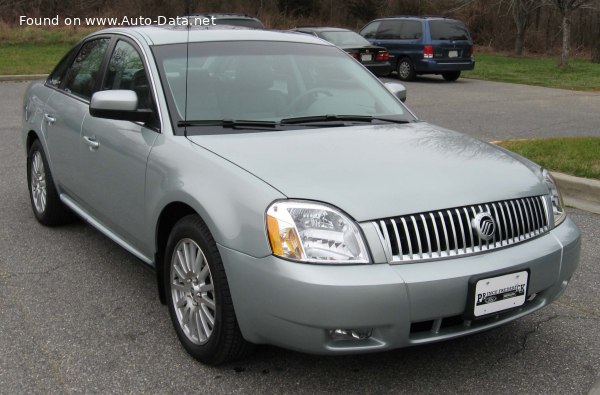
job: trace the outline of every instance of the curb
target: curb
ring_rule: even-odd
[[[48,77],[48,74],[31,74],[29,75],[0,75],[0,82],[9,81],[30,81],[35,80],[44,79]]]
[[[555,179],[559,187],[566,205],[595,213],[600,215],[600,181],[586,178],[576,177],[562,173],[556,172],[551,172]]]

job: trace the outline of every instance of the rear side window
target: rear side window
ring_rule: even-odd
[[[414,20],[389,20],[387,21],[382,21],[377,34],[377,38],[382,39],[410,40],[419,39],[422,37],[422,25],[420,21]]]
[[[437,20],[435,21],[430,21],[429,24],[431,35],[431,40],[469,40],[469,33],[467,29],[463,23],[459,21],[451,20]]]
[[[406,20],[408,21],[403,21],[401,30],[400,35],[400,39],[418,39],[422,38],[422,22],[413,20]]]
[[[94,92],[96,83],[101,76],[101,67],[109,41],[108,37],[103,39],[97,39],[86,42],[81,48],[74,60],[70,68],[66,74],[64,87],[65,91],[69,92],[84,98],[89,99]]]
[[[58,88],[70,64],[72,57],[74,54],[75,49],[73,49],[67,53],[55,68],[49,76],[47,80],[47,84],[51,85],[53,87]]]
[[[377,33],[377,39],[400,39],[401,35],[401,21],[393,20],[386,20],[382,21]]]
[[[359,34],[368,39],[370,38],[374,38],[377,36],[377,32],[381,22],[377,21],[367,25]]]

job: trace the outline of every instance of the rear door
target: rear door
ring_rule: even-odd
[[[97,88],[99,74],[110,39],[105,36],[88,40],[81,46],[61,80],[49,80],[46,84],[58,89],[46,103],[44,118],[46,130],[48,149],[52,159],[52,169],[60,190],[67,193],[76,200],[80,199],[83,189],[81,182],[80,151],[81,126],[85,115],[88,111],[89,99]]]
[[[158,119],[147,124],[135,122],[92,117],[87,111],[82,124],[82,138],[81,165],[84,176],[85,190],[82,192],[86,210],[106,226],[137,248],[142,250],[141,235],[145,228],[144,214],[145,204],[144,190],[147,159],[159,132]],[[148,72],[139,48],[132,41],[122,38],[117,40],[109,58],[101,90],[134,90],[138,97],[138,109],[152,109],[156,112]]]

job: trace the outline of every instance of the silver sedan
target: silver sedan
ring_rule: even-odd
[[[103,30],[86,37],[64,56],[47,80],[30,84],[23,102],[23,142],[27,156],[28,180],[33,212],[42,225],[61,225],[77,214],[156,271],[159,299],[168,306],[174,328],[185,349],[200,361],[214,365],[243,357],[256,344],[270,344],[319,355],[374,352],[444,340],[490,329],[540,309],[561,296],[579,264],[580,231],[565,214],[560,194],[550,174],[530,161],[489,144],[418,120],[401,101],[402,87],[385,85],[335,46],[310,36],[264,31],[192,27],[141,27]]]

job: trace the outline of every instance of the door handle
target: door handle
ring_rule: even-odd
[[[98,140],[97,142],[95,136],[90,137],[88,136],[83,136],[83,138],[85,142],[89,147],[90,151],[93,151],[99,148],[99,144]]]
[[[48,124],[52,124],[56,122],[56,118],[53,116],[47,113],[44,114],[44,119]]]

